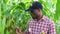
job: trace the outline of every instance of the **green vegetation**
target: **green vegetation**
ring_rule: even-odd
[[[29,8],[30,4],[34,1],[32,0],[0,0],[0,34],[15,34],[15,28],[18,26],[22,28],[22,31],[25,31],[26,27],[26,24],[29,18],[31,18],[30,14],[27,12],[24,11]],[[60,0],[38,0],[41,4],[42,2],[43,7],[43,11],[42,9],[44,15],[45,15],[50,18],[55,22],[56,26],[56,33],[59,34],[60,34],[60,22],[59,24],[58,19],[60,19]]]

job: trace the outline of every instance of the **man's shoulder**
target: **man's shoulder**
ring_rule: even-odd
[[[29,19],[28,19],[27,23],[29,23],[33,21],[33,19],[31,18]]]
[[[48,23],[54,23],[54,21],[50,18],[49,18],[46,16],[44,16],[44,20]]]

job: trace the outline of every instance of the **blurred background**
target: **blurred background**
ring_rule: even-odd
[[[34,1],[40,1],[38,2],[42,3],[43,7],[43,10],[42,11],[44,15],[45,15],[54,21],[56,28],[56,34],[60,34],[60,0],[0,0],[0,34],[16,34],[15,31],[16,26],[17,27],[21,27],[23,33],[25,31],[27,22],[29,18],[31,18],[30,14],[27,12],[24,11],[29,8],[30,4]]]

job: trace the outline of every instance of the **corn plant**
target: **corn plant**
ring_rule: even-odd
[[[24,32],[25,31],[27,22],[29,18],[31,18],[30,14],[27,12],[24,11],[29,8],[30,4],[35,0],[0,0],[1,1],[0,4],[0,34],[16,34],[15,31],[16,26],[17,27],[21,27],[22,28],[22,32]],[[59,8],[60,4],[60,0],[38,0],[41,4],[42,2],[43,7],[43,11],[42,9],[43,14],[52,19],[55,23],[56,25],[57,23],[56,28],[57,26],[56,30],[57,34],[59,34],[60,28],[59,29],[60,26],[58,26],[59,21],[58,23],[56,22],[60,17],[60,12],[59,14],[60,9],[59,11],[60,6]]]

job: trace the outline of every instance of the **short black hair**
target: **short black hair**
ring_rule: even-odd
[[[40,2],[36,1],[34,2],[30,5],[29,9],[26,10],[29,11],[30,11],[34,9],[41,9],[42,11],[43,7],[42,4]]]

